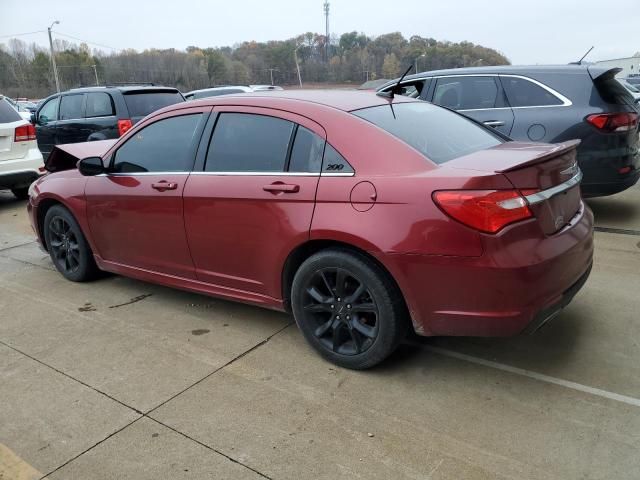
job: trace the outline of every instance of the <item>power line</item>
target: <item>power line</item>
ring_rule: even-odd
[[[30,32],[20,33],[8,35],[0,35],[0,38],[12,38],[21,36],[25,36],[40,33],[44,33],[47,31],[45,30],[38,30],[40,31],[36,31]]]
[[[80,38],[67,34],[57,31],[53,32],[57,35],[73,39],[87,44],[101,47],[110,49],[116,51],[121,50],[107,45],[106,45],[89,41]]]

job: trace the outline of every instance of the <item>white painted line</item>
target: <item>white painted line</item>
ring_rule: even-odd
[[[619,394],[569,381],[553,377],[528,370],[511,366],[469,355],[437,347],[425,345],[421,345],[422,348],[437,354],[492,368],[527,377],[540,381],[561,386],[567,388],[623,403],[634,406],[640,407],[640,399]]]

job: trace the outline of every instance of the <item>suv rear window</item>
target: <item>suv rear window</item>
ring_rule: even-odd
[[[21,120],[22,118],[14,108],[3,98],[0,101],[0,123],[9,123]]]
[[[123,94],[127,108],[131,117],[144,117],[151,113],[164,107],[184,101],[182,95],[176,91],[151,91],[147,92],[141,91],[137,91]]]
[[[597,78],[594,83],[598,92],[604,101],[610,104],[621,105],[627,105],[634,106],[634,99],[631,93],[612,75],[610,76],[604,75],[604,76]]]
[[[440,164],[471,153],[498,145],[504,142],[501,138],[479,125],[461,115],[425,102],[394,104],[365,108],[351,113],[374,124],[390,133],[417,150],[433,162]]]

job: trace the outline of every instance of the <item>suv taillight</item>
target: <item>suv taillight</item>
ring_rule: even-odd
[[[524,197],[516,190],[460,190],[456,191],[442,191],[434,192],[433,197],[436,204],[450,217],[474,229],[488,233],[496,233],[509,224],[529,218],[533,216]]]
[[[127,131],[131,129],[133,125],[131,120],[129,119],[126,119],[122,120],[118,120],[118,124],[117,122],[119,135],[120,136],[124,135]]]
[[[20,142],[31,141],[36,140],[36,131],[34,125],[30,124],[28,125],[20,126],[15,128],[14,137],[14,142]]]
[[[635,128],[638,124],[638,113],[621,112],[623,113],[593,114],[586,117],[586,121],[594,126],[598,129],[608,133],[629,131]]]

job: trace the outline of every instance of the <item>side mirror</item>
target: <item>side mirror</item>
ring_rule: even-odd
[[[35,126],[37,121],[35,112],[31,112],[30,121]]]
[[[48,120],[47,116],[43,115],[39,115],[36,119],[38,124],[43,126],[48,124]]]
[[[99,157],[89,157],[80,160],[77,164],[77,167],[80,173],[84,176],[95,176],[106,172],[102,159]]]

